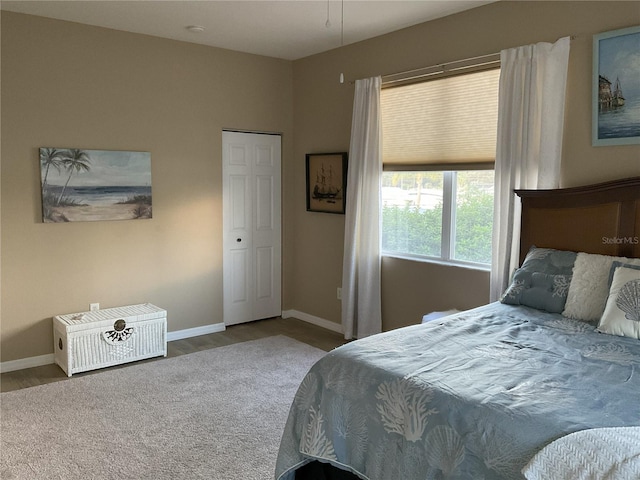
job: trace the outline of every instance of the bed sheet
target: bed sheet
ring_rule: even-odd
[[[346,344],[330,352],[312,368],[300,386],[290,410],[278,455],[275,477],[279,480],[294,480],[296,468],[314,460],[328,462],[365,480],[387,480],[391,478],[420,479],[523,479],[522,470],[540,449],[566,434],[590,428],[640,426],[640,341],[598,333],[593,325],[524,307],[496,303],[431,322],[391,331]]]

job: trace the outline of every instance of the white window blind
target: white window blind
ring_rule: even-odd
[[[384,89],[381,93],[383,141],[383,161],[385,170],[454,170],[466,168],[493,168],[496,147],[497,125],[499,68]]]

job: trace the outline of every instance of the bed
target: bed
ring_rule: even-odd
[[[293,401],[280,446],[275,475],[276,480],[313,479],[447,479],[640,478],[640,177],[575,188],[516,192],[522,202],[521,263],[501,301],[419,325],[403,328],[352,342],[329,352],[308,372]]]

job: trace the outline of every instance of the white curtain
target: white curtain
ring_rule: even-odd
[[[501,51],[501,71],[499,87],[498,130],[495,171],[494,215],[490,301],[498,300],[506,287],[513,269],[518,265],[520,220],[520,206],[513,189],[544,189],[559,187],[566,83],[570,43],[570,37],[565,37],[553,44],[541,43]]]
[[[381,278],[380,233],[381,229],[380,206],[382,164],[380,102],[381,77],[356,80],[347,178],[344,253],[342,287],[342,322],[345,339],[366,337],[381,331]]]

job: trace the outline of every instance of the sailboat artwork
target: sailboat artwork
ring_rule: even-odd
[[[346,181],[347,154],[343,152],[339,153],[323,154],[306,154],[307,181],[307,210],[328,213],[344,213]]]
[[[599,75],[599,93],[598,104],[601,111],[603,110],[619,108],[625,106],[625,101],[620,84],[619,78],[617,78],[612,89],[612,83],[609,79],[602,75]]]
[[[620,107],[624,106],[625,102],[625,101],[620,84],[619,78],[617,78],[616,81],[612,97],[613,104],[612,106],[616,107]]]
[[[594,35],[593,90],[593,101],[592,110],[593,120],[592,145],[597,146],[632,144],[640,144],[640,63],[637,56],[640,51],[640,26]]]
[[[330,164],[327,170],[323,162],[317,172],[316,170],[316,183],[313,190],[313,199],[325,200],[329,203],[335,203],[341,189],[334,184],[333,168]]]

